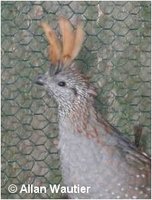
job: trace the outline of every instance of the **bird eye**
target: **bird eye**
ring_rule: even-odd
[[[63,87],[67,84],[63,81],[62,81],[58,83],[58,85]]]

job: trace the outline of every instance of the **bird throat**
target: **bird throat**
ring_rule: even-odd
[[[62,122],[68,119],[72,126],[75,130],[75,132],[86,135],[86,131],[88,122],[88,119],[90,114],[90,110],[94,110],[92,98],[91,99],[89,98],[80,96],[79,98],[78,96],[72,104],[70,104],[67,102],[65,102],[65,106],[64,107],[59,105],[59,121]]]

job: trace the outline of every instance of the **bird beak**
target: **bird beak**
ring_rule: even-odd
[[[43,86],[44,84],[44,76],[43,75],[39,75],[35,80],[34,82],[39,85]]]

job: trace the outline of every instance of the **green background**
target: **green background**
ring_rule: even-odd
[[[62,180],[60,169],[59,154],[55,144],[58,136],[57,107],[53,99],[48,98],[44,91],[33,83],[34,78],[39,74],[44,73],[50,65],[47,54],[47,42],[43,32],[39,26],[41,21],[48,21],[58,32],[57,21],[58,17],[62,15],[66,17],[75,23],[78,16],[84,21],[85,37],[85,42],[76,62],[85,74],[89,75],[98,92],[96,103],[97,109],[115,126],[134,142],[134,127],[138,125],[142,125],[142,130],[141,149],[150,153],[150,45],[150,23],[151,15],[150,11],[151,3],[138,1],[134,2],[119,2],[115,1],[111,2],[69,2],[34,2],[27,1],[19,2],[3,1],[1,13],[2,23],[2,130],[2,198],[10,198],[14,199],[27,198],[61,198],[60,194],[57,195],[49,193],[45,194],[10,194],[7,189],[10,184],[14,183],[20,188],[22,184],[44,185],[48,187],[49,184],[60,183]]]

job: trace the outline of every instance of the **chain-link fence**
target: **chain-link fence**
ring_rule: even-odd
[[[8,186],[13,183],[19,187],[23,184],[43,185],[47,187],[51,184],[59,184],[62,180],[58,150],[56,144],[58,137],[57,108],[53,99],[48,98],[43,90],[39,87],[33,84],[33,80],[37,75],[46,71],[49,65],[49,61],[47,55],[47,42],[43,32],[39,26],[41,21],[48,21],[56,30],[58,16],[62,15],[70,19],[74,23],[79,15],[83,19],[85,32],[86,32],[84,45],[78,58],[77,63],[81,67],[85,74],[89,74],[98,91],[98,96],[96,100],[97,109],[101,111],[112,124],[117,127],[133,141],[134,126],[141,124],[143,132],[141,141],[141,145],[148,153],[150,150],[150,41],[150,10],[151,2],[119,2],[115,1],[111,2],[90,2],[85,1],[81,2],[51,2],[47,1],[35,2],[15,2],[7,1],[2,3],[2,92],[2,198],[10,198],[14,199],[27,198],[60,198],[62,194],[53,194],[48,191],[47,194],[18,193],[12,194],[8,192]]]

